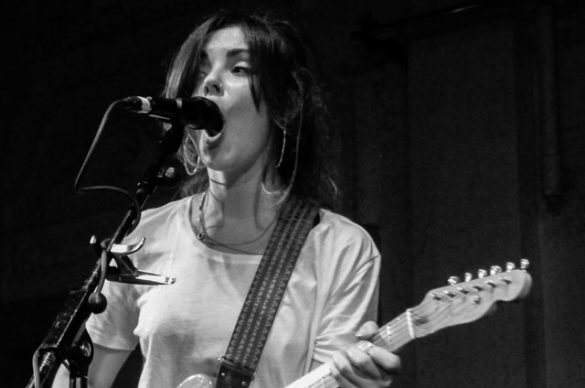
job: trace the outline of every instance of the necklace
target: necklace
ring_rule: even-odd
[[[207,228],[205,224],[205,209],[206,207],[208,190],[206,190],[201,197],[198,207],[199,215],[199,220],[200,230],[196,234],[197,239],[209,245],[216,246],[220,246],[234,251],[249,254],[253,253],[238,248],[238,247],[256,242],[262,238],[271,228],[278,218],[276,214],[272,220],[259,235],[247,241],[227,243],[221,242],[211,237],[207,232]]]

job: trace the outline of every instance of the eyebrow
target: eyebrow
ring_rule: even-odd
[[[245,48],[236,48],[228,50],[227,55],[228,58],[231,58],[237,56],[241,54],[245,54],[249,55],[250,51],[249,49]]]
[[[226,57],[230,59],[237,56],[242,54],[246,54],[249,58],[250,52],[251,51],[247,48],[232,48],[232,49],[227,50]],[[204,50],[202,50],[200,56],[200,60],[207,60],[208,58],[208,53]]]

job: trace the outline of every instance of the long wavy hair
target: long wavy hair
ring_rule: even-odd
[[[314,62],[297,29],[289,22],[275,18],[267,14],[250,14],[221,11],[204,22],[195,29],[184,42],[175,56],[169,69],[163,94],[166,98],[191,97],[197,85],[198,69],[202,51],[211,35],[221,29],[236,26],[242,29],[249,48],[252,68],[251,93],[257,109],[261,101],[265,102],[270,123],[272,159],[280,179],[284,184],[288,193],[301,196],[326,207],[334,206],[337,194],[330,154],[331,149],[329,117],[323,101],[322,91],[313,74]],[[203,168],[187,179],[182,186],[182,195],[188,195],[205,190],[208,184],[206,170]],[[193,169],[198,159],[197,150],[193,141],[186,136],[177,154],[187,169]]]

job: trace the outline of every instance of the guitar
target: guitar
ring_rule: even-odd
[[[507,302],[523,298],[529,293],[532,280],[527,270],[529,264],[528,260],[522,259],[520,268],[516,269],[513,263],[507,263],[505,272],[499,266],[492,266],[489,273],[485,270],[478,270],[478,278],[472,279],[471,273],[466,273],[463,283],[454,275],[448,279],[449,285],[429,291],[419,305],[408,309],[390,322],[380,328],[370,340],[374,345],[382,347],[394,353],[413,340],[427,336],[448,327],[472,322],[481,318],[493,308],[496,302],[503,301]],[[338,387],[331,370],[330,363],[326,363],[307,374],[284,388],[334,388]],[[212,388],[214,384],[213,379],[203,374],[197,374],[189,377],[176,388]],[[363,341],[353,345],[364,350],[368,343]]]

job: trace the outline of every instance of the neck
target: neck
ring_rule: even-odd
[[[256,218],[266,212],[271,213],[271,209],[274,211],[279,198],[278,195],[271,195],[263,189],[263,173],[257,169],[246,173],[235,178],[231,178],[226,174],[213,171],[209,171],[208,203],[207,210],[210,215],[219,213],[220,218],[243,219]]]
[[[279,196],[271,194],[262,189],[263,173],[251,173],[238,176],[238,179],[231,179],[225,174],[208,169],[209,185],[207,192],[195,198],[200,206],[193,205],[193,209],[197,209],[192,215],[192,222],[208,239],[204,241],[220,250],[224,249],[247,253],[262,253],[277,219],[280,202]]]

